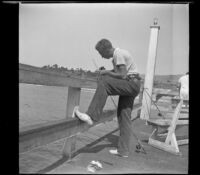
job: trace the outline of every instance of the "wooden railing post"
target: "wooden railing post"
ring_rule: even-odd
[[[81,88],[69,87],[68,86],[68,91],[67,106],[66,113],[66,117],[71,117],[73,112],[73,110],[75,106],[79,106],[80,100],[80,98]]]
[[[67,102],[66,117],[71,117],[73,112],[73,110],[75,106],[79,106],[80,100],[80,98],[81,88],[69,87],[68,88],[68,95]],[[67,137],[63,148],[63,156],[69,157],[70,160],[71,158],[73,153],[75,152],[76,148],[76,135],[72,136],[68,138]]]

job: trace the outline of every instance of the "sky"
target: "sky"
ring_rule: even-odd
[[[140,73],[142,74],[146,73],[146,68],[148,53],[150,34],[150,27],[153,23],[154,17],[158,18],[158,24],[160,27],[158,38],[157,56],[155,74],[165,75],[168,74],[184,74],[188,71],[189,47],[189,4],[154,4],[132,3],[69,3],[60,3],[58,4],[20,4],[19,11],[19,62],[25,64],[41,67],[45,65],[50,65],[57,64],[64,67],[71,68],[81,68],[85,70],[90,70],[94,71],[96,69],[94,62],[99,66],[103,66],[107,69],[112,69],[112,65],[111,60],[106,60],[101,57],[95,49],[95,45],[100,39],[105,38],[109,39],[115,48],[117,47],[128,50],[132,55]]]

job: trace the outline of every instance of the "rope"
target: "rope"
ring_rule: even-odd
[[[148,107],[147,110],[147,111],[150,118],[150,109]],[[145,99],[146,105],[147,107],[147,99],[145,95]]]
[[[149,97],[151,101],[151,103],[152,101],[157,110],[161,115],[164,119],[165,118],[159,109],[157,105],[152,99],[152,98],[146,89],[149,89],[147,88],[143,88]]]

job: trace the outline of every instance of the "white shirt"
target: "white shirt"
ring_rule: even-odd
[[[189,75],[185,75],[181,77],[178,81],[179,82],[181,86],[180,91],[180,98],[188,99],[189,97]]]
[[[128,70],[127,75],[129,74],[138,73],[137,67],[135,62],[134,62],[133,58],[129,52],[125,50],[118,48],[117,47],[114,51],[113,56],[113,60],[112,60],[115,71],[117,71],[117,69],[116,65],[123,65],[121,64],[125,65],[127,70]]]

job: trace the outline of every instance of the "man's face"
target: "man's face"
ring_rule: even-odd
[[[110,55],[110,50],[106,49],[107,50],[99,51],[98,51],[100,55],[104,58],[108,59],[112,57],[111,53]]]

